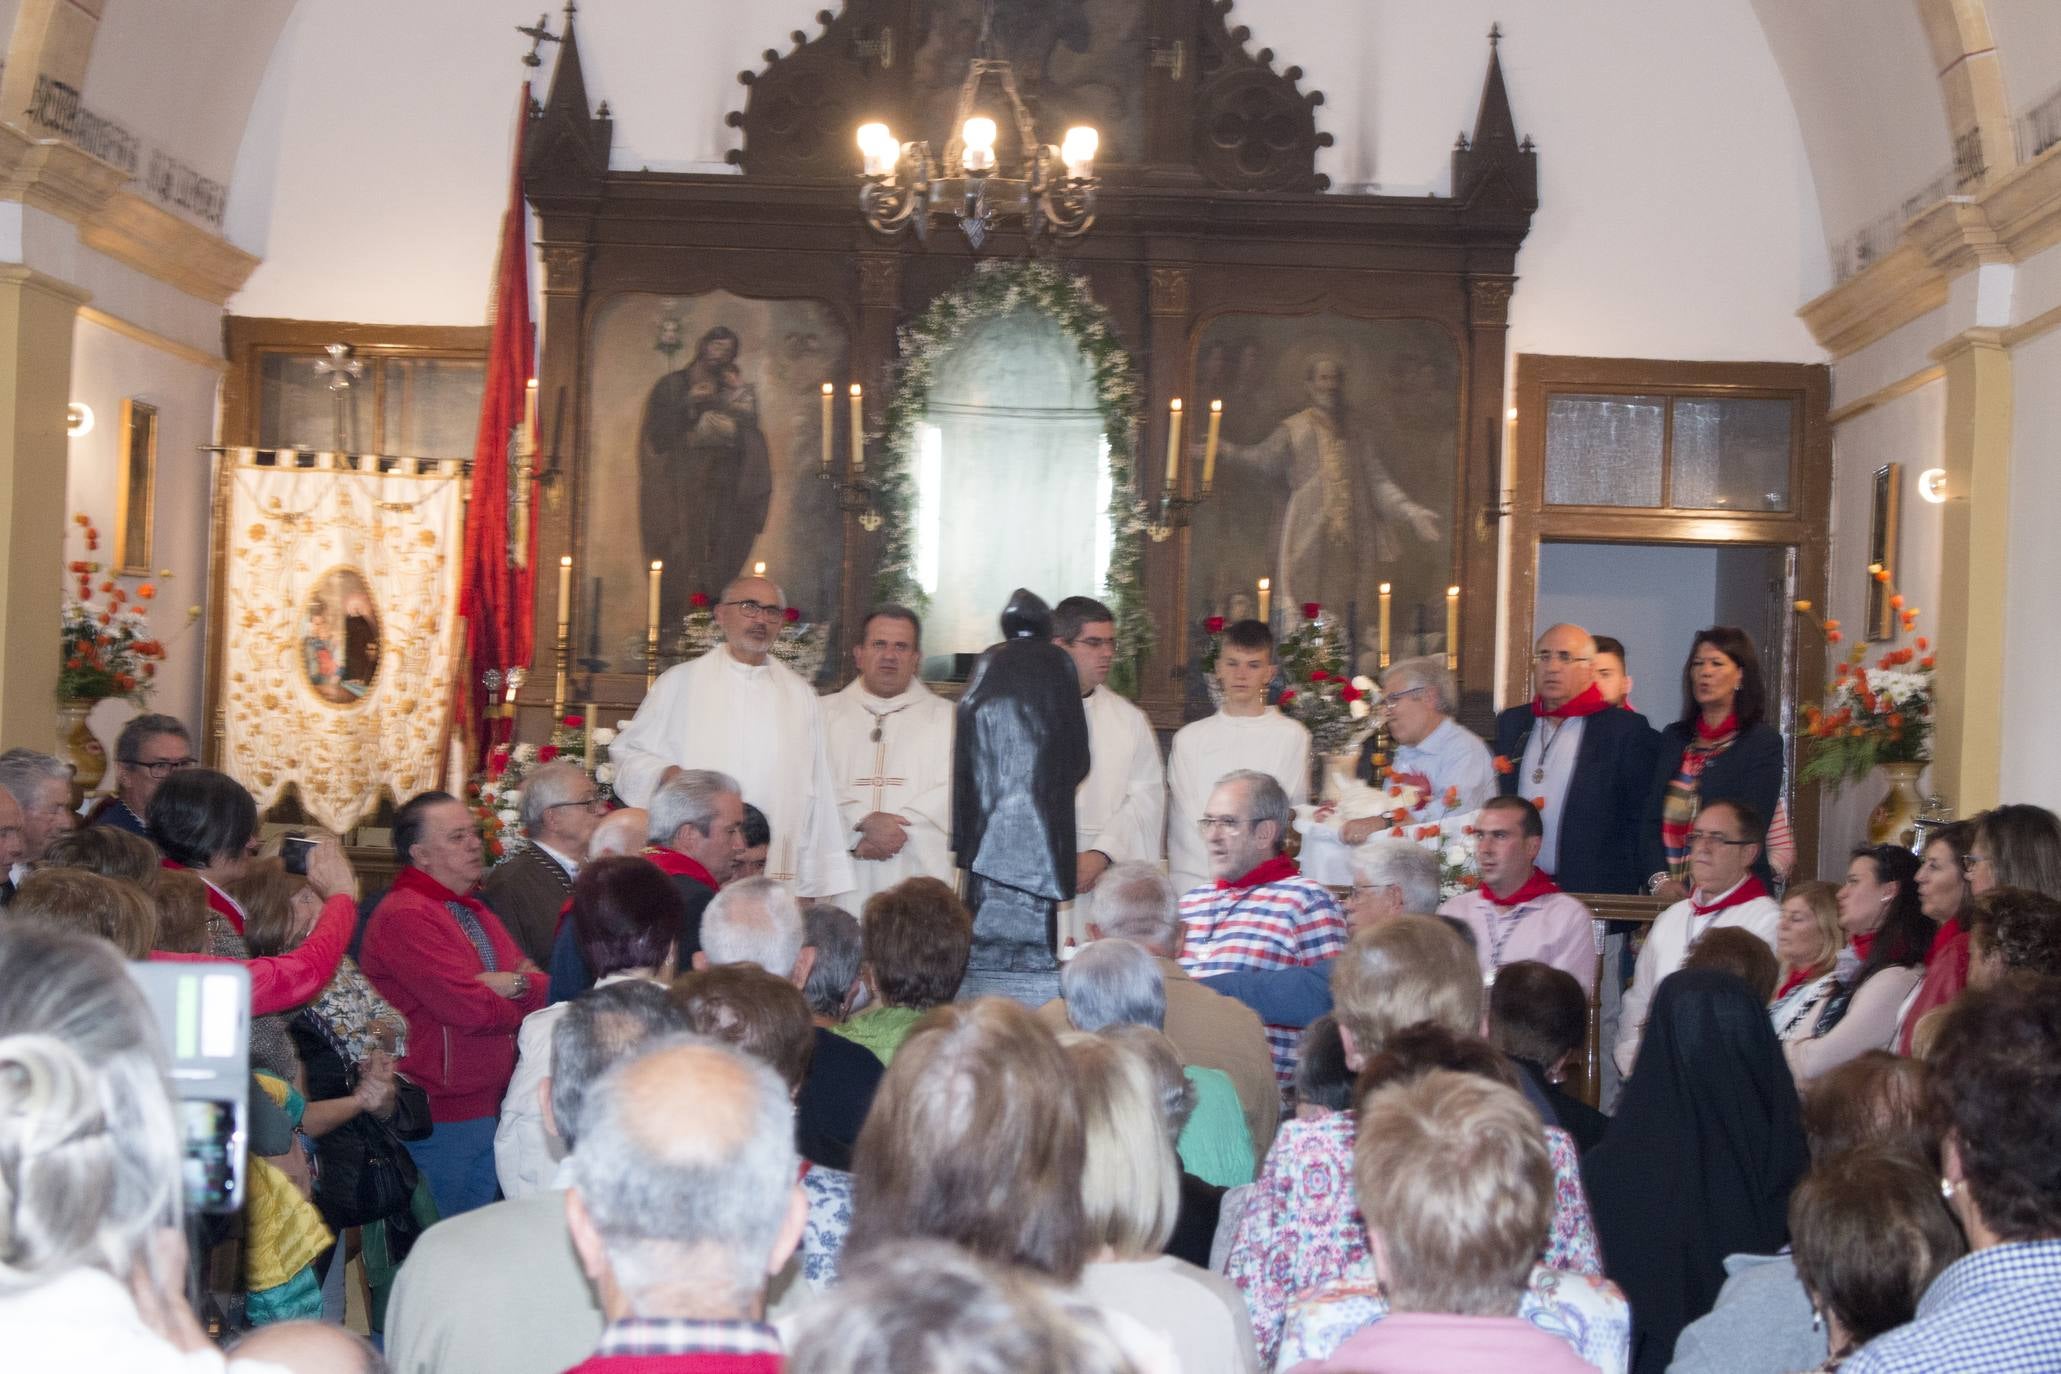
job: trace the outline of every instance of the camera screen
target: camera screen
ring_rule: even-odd
[[[187,1207],[197,1212],[233,1212],[243,1205],[249,1083],[250,992],[248,970],[240,964],[208,962],[162,962],[129,964],[130,975],[146,995],[169,1062],[169,1085],[175,1104],[183,1148],[182,1179]]]

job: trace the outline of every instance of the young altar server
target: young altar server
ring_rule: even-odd
[[[1243,769],[1265,773],[1281,784],[1292,805],[1307,801],[1310,781],[1310,737],[1305,727],[1268,703],[1268,688],[1275,671],[1273,635],[1262,621],[1249,619],[1236,622],[1224,630],[1216,667],[1223,695],[1221,708],[1211,716],[1184,726],[1174,737],[1169,762],[1168,863],[1175,891],[1184,893],[1210,881],[1210,865],[1198,823],[1220,778]]]
[[[1156,861],[1160,855],[1165,809],[1165,775],[1155,735],[1143,711],[1105,685],[1116,654],[1114,615],[1106,605],[1089,597],[1067,597],[1054,608],[1054,639],[1071,655],[1077,671],[1090,738],[1090,774],[1076,792],[1077,898],[1091,891],[1109,864],[1132,860]],[[1086,934],[1078,917],[1064,920],[1069,935],[1078,940]]]

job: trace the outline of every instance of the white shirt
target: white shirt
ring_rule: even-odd
[[[1210,881],[1207,853],[1197,824],[1219,779],[1231,772],[1246,768],[1270,774],[1284,787],[1292,806],[1308,800],[1310,772],[1310,739],[1306,728],[1270,705],[1258,716],[1235,716],[1220,712],[1182,727],[1174,737],[1168,764],[1169,806],[1167,826],[1167,856],[1175,890],[1181,893]]]
[[[1711,930],[1722,927],[1744,927],[1773,948],[1780,914],[1779,904],[1766,894],[1702,917],[1695,917],[1693,907],[1718,901],[1737,889],[1738,884],[1710,898],[1699,892],[1668,907],[1654,922],[1636,963],[1633,981],[1623,996],[1620,1014],[1620,1032],[1613,1056],[1621,1073],[1630,1077],[1657,984],[1682,967],[1692,946]]]
[[[1418,744],[1398,746],[1391,765],[1394,772],[1423,774],[1431,783],[1423,809],[1414,813],[1416,821],[1426,823],[1472,812],[1498,793],[1498,782],[1487,743],[1448,716]],[[1560,750],[1579,743],[1577,739],[1555,745],[1555,765]],[[1450,807],[1444,803],[1448,789],[1457,789],[1457,798]]]
[[[555,848],[530,837],[527,841],[550,858],[564,870],[569,881],[577,879],[581,864],[578,860],[559,851]]]
[[[1561,718],[1539,717],[1530,731],[1519,767],[1517,794],[1529,800],[1546,799],[1541,811],[1543,838],[1536,866],[1549,873],[1558,872],[1558,822],[1571,783],[1587,720],[1580,716]]]
[[[572,1003],[562,1002],[546,1006],[524,1017],[518,1032],[518,1058],[502,1103],[494,1135],[495,1170],[504,1197],[513,1200],[565,1185],[556,1181],[567,1152],[560,1137],[546,1129],[538,1087],[550,1075],[553,1030]],[[631,975],[616,972],[596,980],[596,988],[622,981]]]
[[[1101,851],[1113,862],[1159,859],[1165,807],[1164,771],[1154,733],[1143,711],[1102,684],[1086,696],[1083,704],[1089,730],[1091,769],[1076,794],[1076,847],[1078,852]]]
[[[898,853],[882,861],[851,857],[857,886],[835,900],[855,913],[868,896],[914,876],[926,876],[953,883],[956,869],[950,850],[953,743],[955,706],[916,681],[899,697],[884,700],[867,691],[862,680],[855,680],[841,691],[821,700],[827,748],[846,848],[858,844],[857,825],[868,813],[885,812],[906,818],[906,841]]]
[[[665,768],[715,769],[736,778],[746,801],[764,811],[772,833],[766,875],[792,884],[798,896],[823,897],[852,889],[853,877],[827,760],[819,699],[808,683],[774,658],[757,665],[742,664],[721,643],[706,654],[661,673],[630,723],[611,746],[618,795],[630,806],[647,807]]]

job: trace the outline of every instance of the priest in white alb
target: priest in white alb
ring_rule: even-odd
[[[835,900],[856,913],[868,896],[919,875],[954,883],[954,861],[950,851],[954,707],[915,679],[921,659],[921,623],[915,611],[889,603],[867,614],[853,655],[860,675],[840,692],[822,699],[827,747],[840,815],[855,877],[855,887]]]
[[[1054,639],[1071,655],[1077,671],[1090,738],[1090,774],[1076,791],[1076,908],[1111,863],[1135,860],[1159,861],[1165,814],[1165,776],[1156,738],[1144,712],[1105,685],[1116,653],[1114,615],[1106,605],[1089,597],[1064,598],[1054,609]],[[1062,919],[1064,934],[1081,941],[1086,928],[1078,915],[1070,910]]]
[[[609,752],[616,769],[615,793],[628,805],[642,806],[671,774],[687,768],[717,770],[738,779],[746,801],[765,812],[772,832],[765,876],[790,884],[799,897],[826,897],[852,889],[853,876],[826,751],[820,702],[812,686],[769,653],[785,616],[784,596],[777,584],[760,577],[743,577],[727,585],[713,613],[724,640],[703,655],[661,674]]]
[[[1310,737],[1305,727],[1267,703],[1268,688],[1275,671],[1274,640],[1267,626],[1259,620],[1240,620],[1224,630],[1215,669],[1223,694],[1219,712],[1185,726],[1174,736],[1169,761],[1168,865],[1176,892],[1185,892],[1211,881],[1210,863],[1199,825],[1212,791],[1223,776],[1243,770],[1263,772],[1277,779],[1293,805],[1307,801],[1310,781]]]

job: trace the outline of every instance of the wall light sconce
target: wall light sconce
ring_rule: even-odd
[[[1926,469],[1919,474],[1918,487],[1921,497],[1929,503],[1938,504],[1943,503],[1947,500],[1946,471],[1942,468],[1935,467]]]
[[[66,431],[69,438],[83,437],[93,430],[95,423],[95,417],[92,408],[84,403],[70,403],[66,409]]]

